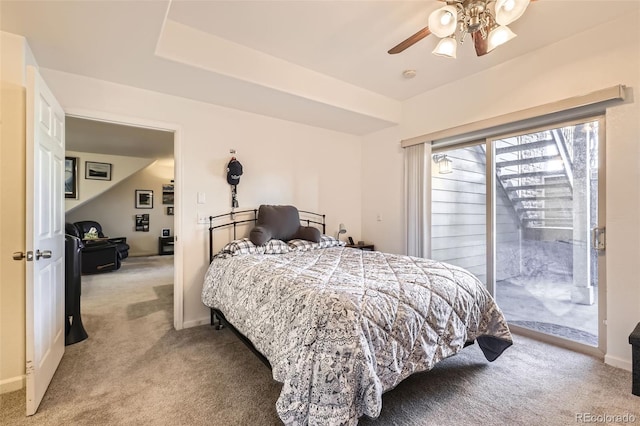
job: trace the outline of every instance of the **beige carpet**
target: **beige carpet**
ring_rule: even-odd
[[[121,271],[83,278],[82,312],[89,339],[67,347],[64,358],[36,415],[26,419],[23,390],[0,396],[0,425],[271,425],[280,423],[274,407],[281,386],[271,379],[269,370],[228,330],[216,331],[206,325],[176,332],[172,326],[172,256],[127,259]],[[595,359],[515,335],[515,345],[493,363],[487,363],[476,345],[467,348],[460,354],[443,362],[430,372],[414,375],[384,396],[381,416],[377,420],[363,419],[361,425],[462,425],[523,424],[566,425],[580,423],[575,416],[585,413],[595,416],[634,416],[636,424],[640,424],[640,398],[631,394],[631,373],[608,366]],[[614,417],[598,424],[616,424]]]

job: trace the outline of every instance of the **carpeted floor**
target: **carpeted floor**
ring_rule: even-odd
[[[89,339],[69,346],[37,414],[29,418],[25,417],[24,390],[0,396],[0,425],[280,425],[274,406],[281,386],[272,380],[268,369],[228,330],[216,331],[206,325],[176,332],[172,326],[172,256],[128,259],[120,271],[83,278],[82,312]],[[462,353],[441,363],[432,371],[414,375],[383,396],[383,410],[378,420],[362,419],[360,425],[527,425],[531,424],[562,425],[581,423],[580,418],[602,420],[598,424],[622,424],[615,416],[626,416],[627,422],[640,424],[640,397],[631,395],[631,373],[608,366],[593,358],[515,335],[515,344],[493,363],[487,362],[476,345],[466,348]]]

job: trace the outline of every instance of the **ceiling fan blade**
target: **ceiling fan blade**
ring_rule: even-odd
[[[401,52],[431,34],[431,32],[428,27],[425,27],[397,45],[388,51],[389,54],[396,54]]]
[[[477,56],[483,56],[490,52],[487,51],[488,47],[488,40],[487,38],[483,38],[480,31],[477,31],[471,34],[474,42],[474,46],[476,51]]]

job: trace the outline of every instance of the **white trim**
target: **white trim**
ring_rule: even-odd
[[[532,120],[531,126],[543,125],[540,120],[544,121],[549,115],[578,109],[582,113],[590,115],[596,115],[603,112],[607,102],[624,101],[626,97],[626,85],[617,85],[599,90],[586,95],[569,98],[482,120],[407,139],[401,141],[402,148],[423,143],[429,143],[463,135],[473,135],[472,139],[486,138],[497,133],[491,130],[500,127],[498,131],[500,134],[508,132],[512,129],[502,126],[516,126],[516,130],[523,128],[522,122]],[[558,117],[562,121],[570,120],[570,117]],[[593,111],[589,107],[598,107],[600,111]],[[463,141],[451,141],[452,145]]]
[[[194,320],[186,321],[183,322],[183,328],[189,328],[203,325],[210,324],[210,320],[209,316],[204,318]]]
[[[512,333],[533,339],[544,343],[549,344],[594,357],[604,362],[604,355],[600,349],[586,344],[549,334],[542,333],[537,331],[513,324],[508,324],[509,328]]]
[[[174,328],[179,330],[185,327],[184,322],[183,302],[184,298],[183,271],[182,222],[182,198],[183,186],[181,157],[182,153],[182,128],[179,124],[163,122],[136,117],[120,115],[101,111],[79,108],[65,108],[65,115],[80,118],[96,120],[116,124],[133,126],[173,132],[174,136],[174,179],[174,200],[175,204],[174,215],[175,238],[174,255]]]
[[[0,394],[2,394],[19,390],[25,387],[26,381],[26,375],[21,375],[14,377],[8,379],[0,380]]]
[[[614,367],[623,369],[628,371],[632,371],[632,364],[631,360],[628,360],[613,356],[606,354],[604,360],[605,363]]]

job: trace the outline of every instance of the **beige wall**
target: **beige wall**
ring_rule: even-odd
[[[162,204],[162,184],[169,184],[174,177],[173,161],[158,161],[134,174],[95,198],[70,212],[66,216],[66,222],[75,222],[85,220],[93,220],[100,223],[106,236],[114,237],[126,237],[130,247],[129,256],[135,256],[158,255],[158,239],[163,228],[170,228],[172,236],[174,229],[173,220],[175,216],[166,215],[166,205]],[[152,209],[136,209],[134,203],[135,189],[153,190],[154,200]],[[150,214],[150,232],[135,232],[135,214]]]
[[[226,181],[225,169],[230,157],[229,151],[232,147],[245,169],[238,188],[238,198],[241,208],[254,208],[264,203],[277,204],[293,204],[304,210],[318,211],[327,214],[327,233],[336,232],[339,223],[344,223],[353,239],[360,239],[361,197],[361,146],[359,137],[258,115],[53,70],[41,69],[43,77],[65,110],[79,116],[88,111],[118,120],[126,116],[154,124],[155,128],[179,128],[176,156],[176,196],[181,197],[182,205],[176,205],[176,229],[181,230],[178,241],[184,251],[182,265],[184,326],[208,323],[209,313],[200,300],[203,278],[208,264],[207,241],[207,225],[197,223],[198,216],[224,213],[230,211],[230,188]],[[205,204],[197,204],[197,192],[205,194]]]
[[[364,137],[362,153],[363,173],[362,208],[362,235],[365,240],[374,243],[377,250],[393,253],[406,254],[406,227],[403,164],[403,153],[399,142],[401,138],[401,128],[397,126]]]
[[[12,261],[12,252],[25,251],[25,211],[26,195],[25,164],[26,160],[25,141],[25,111],[26,103],[24,81],[27,48],[23,39],[2,32],[0,40],[1,63],[0,80],[0,245],[0,394],[23,387],[25,370],[25,268],[24,261]]]
[[[208,311],[199,300],[204,273],[208,265],[206,225],[197,223],[197,217],[230,211],[230,191],[224,175],[230,148],[236,149],[238,158],[246,169],[238,189],[238,196],[241,208],[254,208],[263,203],[296,205],[302,209],[322,212],[327,215],[327,233],[334,233],[340,223],[344,223],[355,240],[360,238],[361,187],[360,138],[354,136],[238,111],[176,97],[41,68],[41,74],[67,112],[71,110],[75,115],[91,117],[109,117],[112,122],[137,123],[141,120],[156,128],[164,128],[164,123],[180,131],[180,161],[176,165],[176,196],[181,193],[182,205],[176,205],[176,219],[182,216],[180,240],[183,247],[183,298],[184,326],[192,326],[208,322]],[[16,366],[15,371],[2,372],[1,381],[21,388],[24,375],[24,265],[16,262],[11,264],[20,276],[8,281],[9,268],[2,267],[2,327],[1,345],[2,367]],[[2,243],[8,241],[4,236],[5,219],[12,216],[10,227],[21,235],[15,242],[21,245],[6,250],[24,250],[24,223],[15,222],[24,218],[24,168],[14,174],[22,179],[22,189],[12,200],[13,206],[23,206],[19,214],[2,204]],[[24,134],[15,140],[18,152],[6,152],[4,138],[2,145],[2,172],[11,170],[4,163],[8,157],[13,165],[24,165]],[[33,59],[23,38],[8,35],[25,47],[28,54],[21,58],[22,67]],[[2,59],[7,63],[8,52],[3,33]],[[197,205],[198,192],[204,193],[206,201]],[[148,234],[159,234],[159,227]],[[135,117],[132,122],[121,117]]]
[[[402,125],[366,136],[363,142],[363,181],[377,183],[363,186],[363,235],[381,247],[403,253],[405,249],[397,237],[404,232],[404,206],[401,202],[403,163],[399,140],[408,138],[591,92],[618,84],[625,84],[632,88],[633,94],[626,104],[610,108],[607,112],[606,144],[607,156],[607,251],[606,272],[608,324],[606,362],[629,370],[631,366],[631,351],[627,337],[639,320],[640,304],[640,202],[640,106],[640,51],[639,16],[630,15],[487,70],[405,101]],[[388,213],[382,222],[377,222],[374,215],[379,211]],[[399,208],[391,212],[390,202]],[[380,176],[380,170],[387,170],[384,178]]]
[[[78,184],[77,191],[79,196],[75,199],[65,198],[65,211],[68,213],[72,212],[79,207],[104,193],[139,171],[150,165],[155,161],[154,159],[111,155],[82,152],[72,151],[65,151],[66,157],[73,157],[77,158],[77,166]],[[98,162],[111,164],[111,181],[102,180],[85,179],[85,173],[86,161]]]

